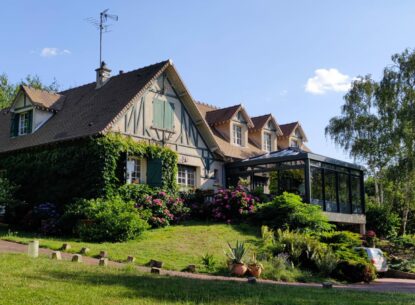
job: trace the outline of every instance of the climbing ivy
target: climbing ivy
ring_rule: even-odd
[[[60,205],[68,203],[74,198],[88,198],[108,197],[116,194],[119,188],[124,182],[125,160],[127,154],[148,159],[160,159],[162,163],[161,187],[171,192],[177,192],[176,174],[178,157],[176,153],[168,148],[142,142],[138,142],[129,137],[116,134],[109,134],[104,136],[92,137],[31,148],[0,155],[0,170],[6,170],[7,177],[15,184],[20,186],[17,196],[21,199],[33,204],[44,202],[52,202]]]

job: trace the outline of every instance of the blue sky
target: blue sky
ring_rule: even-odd
[[[94,81],[95,75],[94,69],[98,67],[98,31],[84,19],[90,17],[98,18],[99,11],[110,7],[110,12],[118,15],[120,20],[111,27],[112,32],[104,35],[104,59],[115,74],[120,70],[126,71],[171,58],[195,99],[220,106],[226,106],[243,103],[251,116],[272,112],[280,124],[300,120],[309,139],[308,146],[315,152],[348,161],[346,155],[324,136],[324,129],[330,118],[340,113],[344,93],[351,79],[359,75],[371,74],[378,79],[383,68],[391,63],[390,56],[407,48],[413,48],[415,36],[415,1],[243,1],[239,0],[205,1],[42,1],[16,0],[2,2],[0,17],[2,40],[0,51],[0,73],[6,73],[12,81],[17,81],[29,74],[38,74],[46,84],[56,78],[62,89]]]

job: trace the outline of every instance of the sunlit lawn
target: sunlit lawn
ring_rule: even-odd
[[[134,268],[117,269],[86,265],[64,261],[53,261],[45,257],[32,259],[23,254],[0,254],[0,305],[44,305],[55,304],[64,305],[115,304],[119,305],[140,304],[206,304],[225,305],[238,304],[291,305],[298,304],[333,305],[342,304],[346,305],[383,304],[415,304],[415,296],[406,294],[390,294],[336,290],[328,290],[320,288],[291,287],[266,284],[255,284],[198,280],[138,273]]]

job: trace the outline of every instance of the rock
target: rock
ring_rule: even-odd
[[[257,281],[256,277],[248,277],[248,283],[253,284],[257,283]]]
[[[61,248],[61,250],[66,251],[70,249],[71,249],[71,245],[68,243],[64,243]]]
[[[108,257],[108,255],[107,251],[100,251],[99,257],[104,258]]]
[[[86,247],[83,247],[80,252],[80,254],[85,255],[89,253],[90,251],[90,249]]]
[[[195,273],[196,271],[196,265],[192,264],[190,265],[188,265],[186,269],[187,272]]]
[[[161,272],[160,268],[154,267],[151,268],[151,273],[156,274],[160,274],[160,270]]]
[[[130,263],[136,262],[135,261],[135,257],[131,256],[128,256],[127,258],[127,262]]]
[[[322,287],[326,289],[330,289],[333,288],[333,283],[329,282],[323,282],[322,285]]]
[[[150,260],[149,266],[152,267],[161,268],[163,267],[163,263],[162,261]]]
[[[58,260],[62,260],[61,252],[59,251],[53,251],[51,255],[51,259]]]
[[[74,254],[76,255],[73,255],[72,260],[72,262],[78,262],[78,263],[82,262],[82,255],[78,254]]]
[[[99,266],[108,266],[108,258],[103,258],[105,257],[99,259]]]

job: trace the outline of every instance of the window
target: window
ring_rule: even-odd
[[[132,184],[130,183],[137,184],[143,182],[139,179],[141,179],[141,160],[135,157],[128,157],[127,162],[127,183]]]
[[[155,99],[153,102],[153,127],[156,128],[162,129],[173,130],[174,128],[174,106],[173,104],[163,100]]]
[[[268,127],[268,129],[273,130],[274,127],[272,122],[273,121],[269,120],[267,125]]]
[[[264,133],[263,146],[263,150],[269,152],[272,150],[272,137],[270,133]]]
[[[242,146],[242,130],[241,126],[233,124],[233,142],[235,145]]]
[[[183,187],[187,187],[192,188],[196,186],[196,179],[195,181],[196,175],[196,168],[190,166],[178,165],[178,184]]]
[[[311,187],[310,185],[311,193],[311,203],[317,204],[321,206],[322,207],[324,206],[323,193],[323,183],[322,178],[323,180],[322,169],[320,168],[314,167],[310,167],[310,179]]]
[[[298,142],[297,140],[293,140],[293,138],[290,142],[290,147],[299,147]]]
[[[337,183],[336,172],[328,170],[324,170],[325,180],[325,197],[326,211],[329,212],[338,212],[337,205]]]
[[[29,114],[30,113],[27,112],[19,114],[19,125],[18,134],[21,135],[25,135],[29,133]]]

